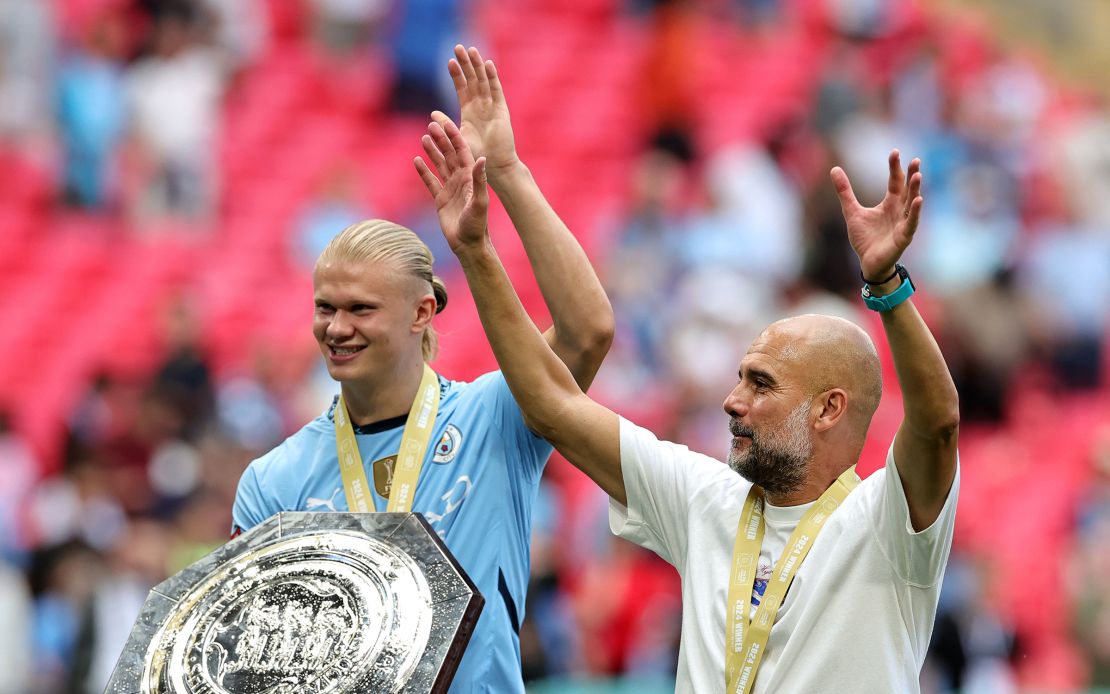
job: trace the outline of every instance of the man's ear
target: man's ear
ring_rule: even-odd
[[[435,297],[431,293],[421,297],[419,302],[416,306],[412,328],[414,333],[422,333],[428,326],[435,315],[437,305]]]
[[[814,405],[814,411],[816,415],[814,426],[816,431],[823,432],[832,428],[846,415],[848,408],[848,394],[843,389],[834,388],[820,394]]]

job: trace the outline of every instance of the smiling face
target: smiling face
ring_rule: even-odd
[[[738,384],[724,401],[724,409],[730,416],[730,431],[733,437],[728,459],[730,467],[747,479],[771,494],[781,495],[796,491],[805,480],[813,449],[810,394],[795,373],[799,366],[789,349],[784,335],[769,329],[753,343],[741,363]]]
[[[387,261],[349,261],[318,264],[313,276],[315,300],[313,331],[330,375],[342,383],[377,383],[386,381],[411,362],[423,362],[421,343],[424,331],[435,312],[435,299],[428,287],[426,292],[418,279],[401,274]]]

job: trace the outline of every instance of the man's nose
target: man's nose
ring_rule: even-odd
[[[342,310],[337,310],[332,316],[326,328],[326,332],[329,337],[342,337],[349,336],[353,331],[352,325],[346,312]]]
[[[723,403],[723,409],[730,417],[739,418],[747,414],[748,408],[748,404],[744,395],[741,385],[738,384],[726,397]]]

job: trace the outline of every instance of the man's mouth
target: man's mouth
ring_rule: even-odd
[[[353,346],[343,347],[328,345],[329,351],[331,357],[335,359],[343,359],[352,356],[365,349],[365,346]]]

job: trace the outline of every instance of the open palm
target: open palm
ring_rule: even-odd
[[[486,158],[474,159],[460,130],[448,119],[446,128],[438,123],[432,123],[422,141],[425,152],[440,176],[435,175],[422,158],[416,157],[413,162],[427,189],[433,197],[442,231],[452,250],[456,251],[465,246],[483,243],[488,236],[487,223],[489,196],[486,184]]]
[[[486,157],[491,175],[518,162],[508,108],[496,68],[492,61],[483,60],[477,48],[464,49],[462,45],[456,45],[455,58],[447,64],[459,99],[461,121],[460,130],[469,147],[474,158]],[[445,128],[450,119],[446,114],[436,110],[432,115],[434,120]]]
[[[864,207],[858,202],[847,175],[840,167],[835,167],[830,175],[836,190],[847,226],[849,240],[860,261],[861,271],[866,279],[880,280],[892,274],[895,265],[911,242],[918,226],[923,199],[920,194],[922,179],[919,159],[912,160],[906,173],[902,171],[899,151],[893,150],[889,157],[890,172],[887,191],[882,201],[874,207]]]

